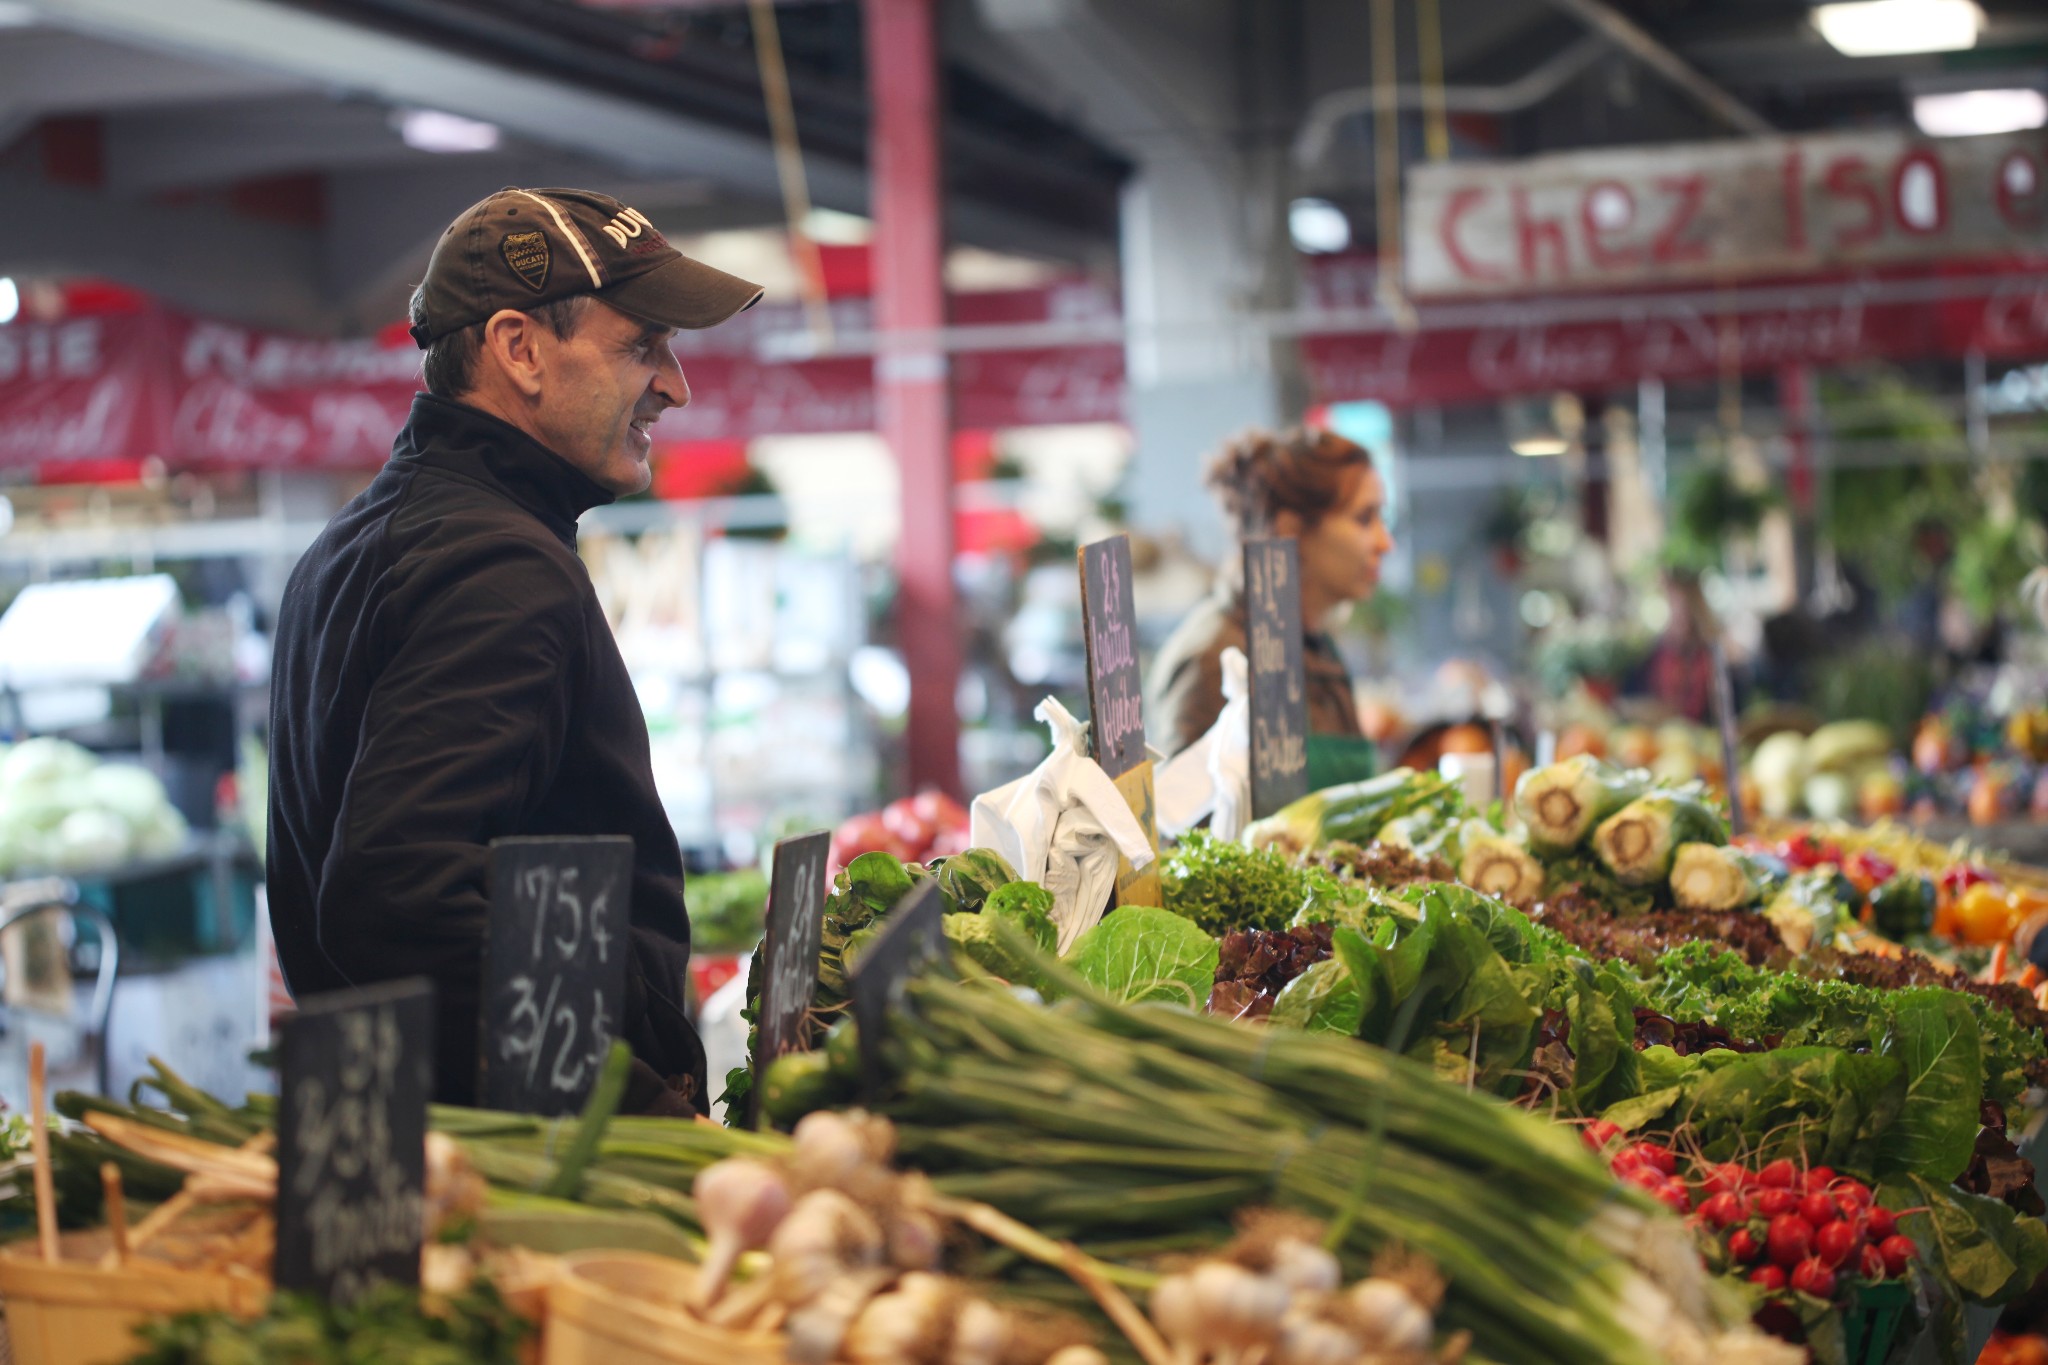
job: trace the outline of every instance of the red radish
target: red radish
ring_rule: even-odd
[[[1840,1266],[1856,1252],[1861,1240],[1855,1227],[1847,1221],[1837,1220],[1818,1230],[1814,1240],[1815,1256],[1830,1267]]]
[[[1690,1192],[1683,1181],[1674,1178],[1667,1180],[1660,1186],[1651,1190],[1653,1197],[1675,1212],[1682,1215],[1690,1212],[1692,1207]]]
[[[1887,1265],[1879,1247],[1865,1243],[1858,1254],[1858,1268],[1862,1278],[1874,1282],[1887,1278]]]
[[[1719,1163],[1696,1168],[1703,1190],[1709,1197],[1725,1193],[1739,1195],[1744,1191],[1748,1183],[1746,1170],[1734,1163]]]
[[[1793,1289],[1823,1299],[1833,1299],[1836,1287],[1836,1273],[1820,1260],[1816,1258],[1802,1261],[1791,1273],[1789,1282]]]
[[[1757,1174],[1758,1183],[1767,1188],[1780,1189],[1792,1189],[1797,1182],[1798,1174],[1796,1166],[1790,1159],[1781,1158],[1764,1166]]]
[[[920,818],[942,831],[957,827],[963,830],[970,824],[969,812],[950,796],[940,791],[927,789],[910,798],[911,810]]]
[[[1622,1130],[1616,1124],[1602,1120],[1593,1120],[1580,1129],[1581,1136],[1588,1146],[1596,1151],[1603,1150],[1621,1137]]]
[[[1787,1282],[1786,1272],[1777,1265],[1764,1265],[1756,1268],[1749,1275],[1750,1282],[1759,1286],[1769,1292],[1777,1292],[1785,1289]]]
[[[1895,1277],[1904,1274],[1909,1264],[1917,1256],[1917,1249],[1912,1239],[1902,1235],[1893,1235],[1883,1240],[1875,1249],[1882,1259],[1885,1274]]]
[[[1788,1189],[1771,1187],[1760,1190],[1754,1198],[1755,1211],[1769,1218],[1798,1212],[1800,1197]]]
[[[1798,1212],[1817,1231],[1823,1227],[1841,1220],[1841,1211],[1832,1197],[1821,1191],[1811,1191],[1800,1200]]]
[[[1834,1182],[1829,1191],[1842,1206],[1846,1210],[1853,1207],[1868,1208],[1874,1203],[1872,1193],[1868,1186],[1854,1179],[1841,1179]]]
[[[880,813],[867,813],[849,818],[834,831],[830,849],[830,861],[844,868],[860,855],[869,852],[886,852],[902,861],[912,860],[917,851],[907,846],[885,823]]]
[[[1787,1214],[1774,1217],[1767,1227],[1767,1245],[1770,1259],[1778,1265],[1788,1269],[1808,1257],[1812,1249],[1813,1230],[1807,1222],[1795,1215]]]
[[[1816,1166],[1805,1172],[1800,1186],[1807,1191],[1825,1190],[1838,1179],[1837,1173],[1831,1168],[1823,1166]]]
[[[1733,1193],[1724,1192],[1712,1195],[1699,1205],[1699,1212],[1704,1221],[1716,1228],[1725,1228],[1747,1220],[1747,1211],[1740,1196]]]
[[[1878,1206],[1872,1206],[1866,1211],[1867,1225],[1867,1233],[1871,1240],[1880,1243],[1896,1233],[1896,1217],[1891,1211]]]
[[[1746,1227],[1737,1227],[1730,1235],[1728,1243],[1729,1254],[1736,1262],[1744,1264],[1754,1263],[1763,1256],[1765,1248],[1750,1229]]]
[[[1633,1157],[1667,1176],[1675,1174],[1677,1169],[1677,1158],[1674,1152],[1657,1144],[1645,1141],[1635,1143],[1623,1150],[1622,1159]]]
[[[916,853],[922,855],[928,848],[938,831],[937,825],[917,814],[914,798],[906,798],[891,803],[883,809],[881,818],[886,828]]]
[[[1634,1185],[1654,1195],[1661,1193],[1669,1178],[1647,1166],[1638,1165],[1619,1173],[1624,1182]]]

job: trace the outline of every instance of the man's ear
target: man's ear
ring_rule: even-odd
[[[539,333],[543,330],[536,320],[518,310],[504,309],[492,315],[485,323],[482,344],[485,363],[496,367],[508,382],[523,395],[531,399],[541,393],[545,364]]]

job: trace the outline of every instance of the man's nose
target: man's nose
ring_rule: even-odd
[[[664,400],[665,406],[679,408],[687,406],[691,396],[689,386],[678,361],[672,350],[663,347],[663,360],[650,386],[654,393]]]

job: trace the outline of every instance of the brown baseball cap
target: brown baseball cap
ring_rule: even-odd
[[[761,299],[762,287],[685,256],[672,248],[645,215],[609,196],[582,189],[506,187],[469,208],[448,227],[434,249],[422,288],[425,319],[409,329],[422,350],[443,336],[485,320],[501,309],[523,309],[587,293],[636,318],[681,329],[703,329],[723,322]]]

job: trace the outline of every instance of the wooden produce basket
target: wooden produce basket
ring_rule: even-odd
[[[583,1251],[562,1258],[559,1275],[549,1286],[540,1365],[785,1365],[785,1339],[780,1333],[724,1329],[701,1320],[687,1307],[695,1282],[695,1266],[669,1258],[628,1251]]]
[[[103,1269],[97,1257],[105,1239],[66,1238],[67,1260],[41,1260],[35,1239],[0,1248],[0,1288],[14,1365],[113,1365],[131,1358],[142,1348],[133,1329],[150,1318],[194,1311],[224,1311],[252,1317],[262,1312],[269,1297],[270,1283],[260,1277],[186,1271],[140,1259]]]

